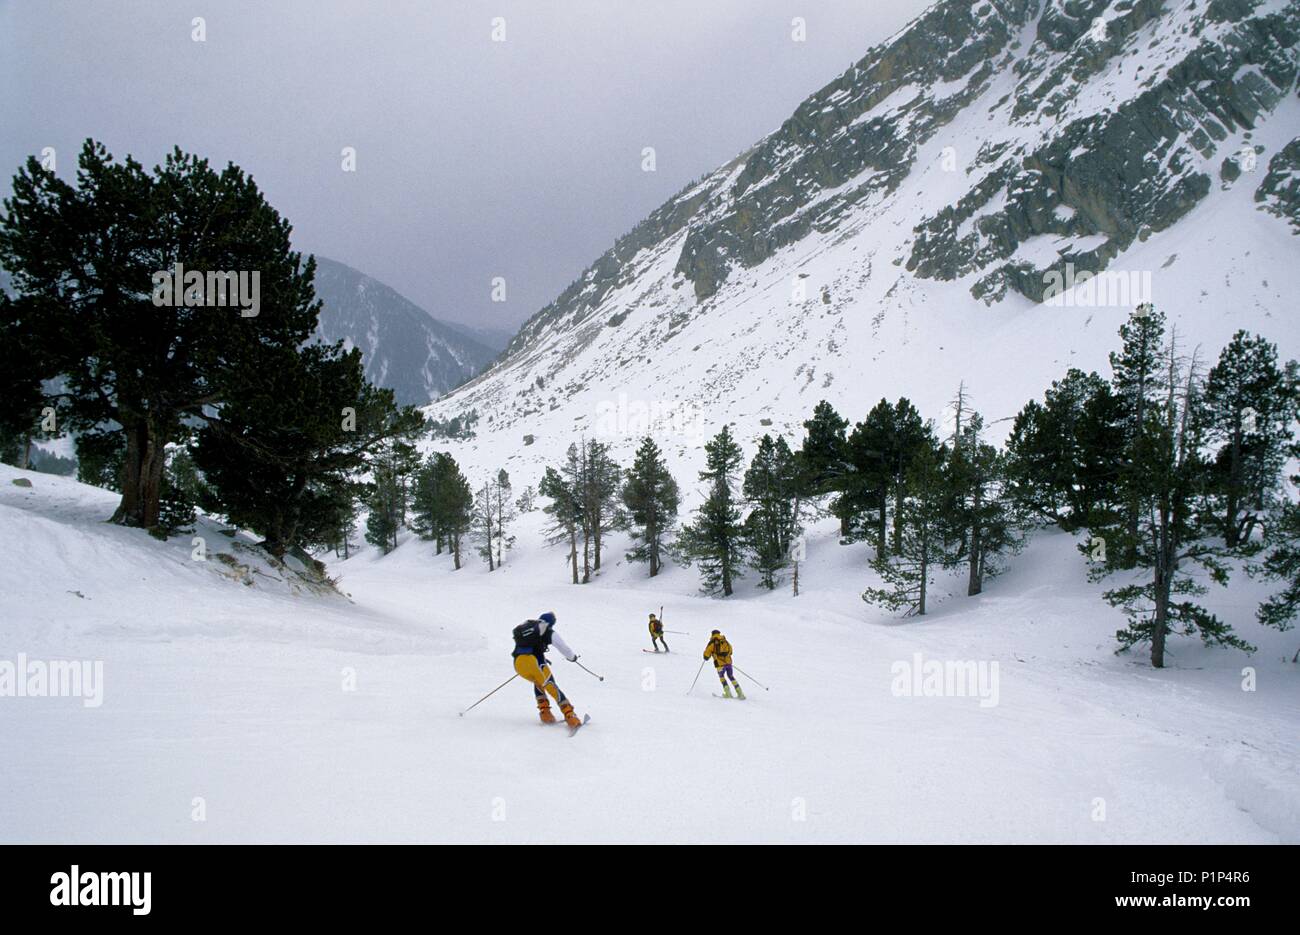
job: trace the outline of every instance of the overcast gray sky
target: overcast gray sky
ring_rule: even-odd
[[[246,169],[294,225],[297,248],[338,259],[386,282],[443,319],[488,327],[513,328],[550,300],[623,233],[690,180],[714,168],[779,125],[798,103],[928,6],[931,0],[426,0],[410,3],[198,0],[127,3],[0,0],[0,167],[4,188],[25,157],[53,146],[60,175],[71,179],[80,142],[89,135],[152,166],[174,145]],[[490,302],[492,277],[506,277],[509,302]],[[657,172],[641,171],[642,148],[656,148]],[[341,150],[356,148],[356,172],[343,172]],[[793,18],[806,21],[806,42],[791,41]],[[493,17],[505,19],[505,42],[492,42]],[[194,17],[205,18],[206,42],[192,40]]]

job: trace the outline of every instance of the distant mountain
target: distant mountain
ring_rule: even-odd
[[[463,326],[454,326],[441,322],[382,282],[341,263],[318,255],[315,288],[323,304],[316,333],[328,342],[343,341],[362,352],[367,378],[377,385],[393,389],[398,404],[426,404],[481,372],[496,356],[499,349],[477,339]]]
[[[361,349],[367,378],[377,385],[393,389],[398,404],[426,404],[482,372],[508,344],[514,333],[506,330],[449,324],[438,320],[382,282],[337,261],[317,255],[316,292],[323,304],[316,334],[330,343],[341,340]],[[0,291],[12,292],[12,278],[7,271],[0,267]]]
[[[460,332],[475,341],[486,346],[498,354],[510,344],[517,330],[510,328],[496,328],[468,325],[452,322],[446,322],[448,326]]]

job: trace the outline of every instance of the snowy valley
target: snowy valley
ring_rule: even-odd
[[[802,103],[781,126],[656,209],[524,324],[501,354],[348,266],[325,259],[313,284],[327,311],[310,322],[287,272],[266,317],[284,346],[233,327],[196,355],[189,395],[157,421],[99,398],[109,366],[82,345],[29,384],[72,374],[82,435],[119,436],[81,480],[0,465],[0,737],[0,842],[905,843],[1300,843],[1300,635],[1257,619],[1259,605],[1288,583],[1257,574],[1263,555],[1213,542],[1229,581],[1189,561],[1174,569],[1209,590],[1201,601],[1255,651],[1171,634],[1163,669],[1116,644],[1126,617],[1102,592],[1145,579],[1132,566],[1095,581],[1089,524],[1021,515],[1025,542],[971,595],[963,565],[934,569],[927,613],[904,615],[863,599],[883,584],[866,508],[843,523],[828,513],[833,483],[798,496],[798,594],[785,564],[771,589],[751,567],[727,596],[702,591],[700,569],[670,557],[652,578],[624,524],[602,527],[604,564],[582,584],[544,480],[575,444],[598,441],[625,472],[649,435],[682,494],[673,539],[711,496],[706,443],[728,428],[748,467],[764,435],[800,448],[818,402],[827,401],[853,428],[882,400],[909,399],[950,465],[964,436],[951,400],[983,415],[981,444],[1004,446],[1025,406],[1077,367],[1126,403],[1110,357],[1153,308],[1163,316],[1171,385],[1141,384],[1127,456],[1155,437],[1226,449],[1217,423],[1194,435],[1208,369],[1242,329],[1276,345],[1279,406],[1269,417],[1293,433],[1300,338],[1300,2],[1288,0],[943,0]],[[415,527],[422,458],[453,457],[472,498],[507,471],[511,500],[528,491],[487,564],[468,532],[460,562]],[[576,732],[540,723],[529,683],[513,676],[511,628],[547,610],[588,671],[551,653],[555,680],[590,723]],[[38,252],[0,291],[0,309],[103,311]],[[1246,540],[1295,510],[1297,449],[1275,438],[1276,457]],[[713,629],[729,638],[746,699],[727,700],[702,653]],[[1084,519],[1119,529],[1147,479],[1117,468],[1107,483],[1130,485]],[[364,377],[325,353],[294,370],[311,334],[364,351]],[[299,269],[278,214],[254,257]],[[166,528],[181,461],[195,515]],[[1172,461],[1206,484],[1224,455]],[[661,612],[671,652],[651,654],[646,619]],[[905,501],[902,467],[879,503],[894,517]],[[129,504],[110,486],[124,477],[154,498]],[[75,448],[60,427],[40,439],[69,457]],[[369,520],[390,506],[395,519],[365,542]],[[174,308],[186,340],[208,327]],[[366,383],[392,387],[405,416]],[[75,691],[64,663],[87,663]]]
[[[1294,741],[1300,706],[1292,635],[1247,628],[1261,648],[1252,656],[1180,642],[1171,667],[1158,671],[1112,651],[1117,616],[1083,580],[1082,559],[1069,536],[1048,532],[980,599],[954,598],[923,622],[903,622],[865,606],[858,595],[867,546],[841,548],[825,527],[811,535],[803,595],[745,593],[727,602],[699,597],[694,573],[676,568],[650,583],[641,567],[618,563],[586,588],[564,583],[562,549],[540,547],[535,514],[499,573],[475,563],[457,572],[426,543],[410,538],[386,558],[369,548],[330,568],[346,597],[294,591],[283,573],[262,565],[245,585],[214,553],[200,563],[188,535],[163,542],[102,523],[115,497],[72,481],[3,467],[0,471],[0,519],[12,544],[0,573],[7,646],[33,660],[102,659],[103,704],[89,709],[77,698],[7,698],[0,708],[0,730],[23,756],[4,758],[0,834],[7,841],[82,841],[853,842],[1295,842],[1300,839],[1300,756]],[[603,682],[556,658],[556,678],[592,722],[576,738],[537,723],[529,687],[516,681],[461,719],[457,712],[510,675],[510,627],[549,607],[568,641]],[[912,664],[980,660],[998,674],[981,697],[908,697],[895,666]],[[770,688],[766,692],[747,679],[745,703],[720,701],[711,667],[687,695],[710,629],[722,628],[736,648],[736,663]],[[662,607],[672,654],[647,655],[644,617]],[[1218,598],[1222,609],[1248,617],[1258,592],[1237,587]],[[196,530],[217,550],[235,551],[212,523]],[[1257,669],[1257,690],[1242,691],[1244,665]]]

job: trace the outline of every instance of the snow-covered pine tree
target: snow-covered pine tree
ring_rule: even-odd
[[[703,589],[707,593],[732,594],[734,581],[741,576],[743,540],[743,528],[736,495],[736,475],[742,460],[742,454],[727,425],[716,436],[705,444],[706,466],[698,478],[707,485],[706,499],[696,511],[693,522],[682,529],[675,545],[675,554],[682,565],[699,564]]]
[[[943,466],[945,451],[939,447],[930,428],[925,426],[925,444],[913,448],[895,502],[895,537],[891,557],[876,556],[871,566],[882,579],[884,587],[867,589],[862,596],[865,601],[883,606],[894,612],[903,611],[905,616],[926,615],[928,594],[934,570],[950,561],[943,544],[945,512],[949,499]]]
[[[757,452],[744,476],[742,490],[750,510],[743,524],[743,537],[748,556],[748,564],[759,572],[761,585],[771,590],[776,587],[779,572],[789,564],[791,544],[797,532],[794,513],[799,479],[794,455],[782,436],[774,440],[766,433],[759,443]]]
[[[678,487],[663,459],[661,451],[650,436],[645,436],[638,449],[632,467],[625,473],[622,494],[623,503],[627,510],[633,546],[626,556],[628,561],[649,563],[649,577],[655,577],[660,571],[666,549],[667,538],[678,513],[680,497]]]

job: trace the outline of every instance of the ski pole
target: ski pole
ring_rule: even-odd
[[[769,691],[770,689],[757,680],[750,676],[745,672],[737,666],[734,666],[735,669],[743,675],[744,675],[760,687],[763,687],[765,691]]]
[[[582,669],[595,677],[599,680],[603,682],[604,681],[604,677],[597,674],[588,669],[584,666],[576,659],[573,661]]]
[[[665,629],[663,632],[668,633],[680,635],[691,635],[687,632],[683,631],[678,631]]]
[[[504,682],[463,711],[459,712],[459,716],[463,717],[467,712],[483,702],[489,697],[494,694],[514,679],[518,677],[518,672]]]
[[[686,694],[689,695],[697,683],[699,678],[702,673],[706,661],[708,660],[703,660],[695,678],[695,679],[692,683],[691,687]]]

